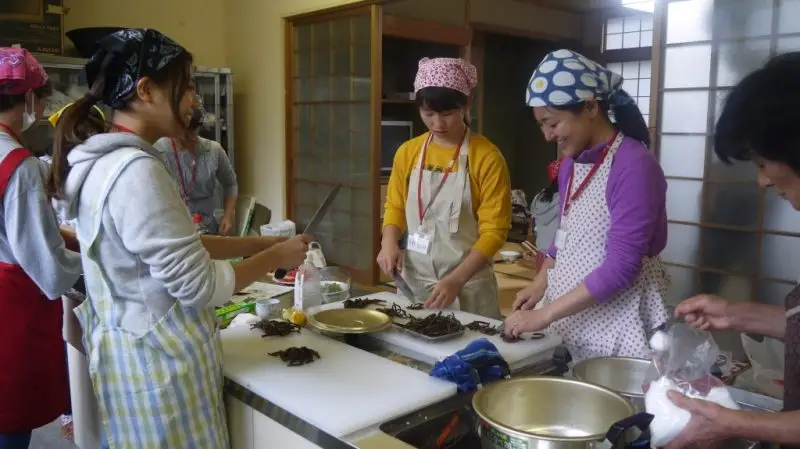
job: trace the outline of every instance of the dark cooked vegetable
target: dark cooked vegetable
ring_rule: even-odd
[[[479,332],[483,334],[491,336],[497,335],[501,332],[498,326],[494,326],[487,322],[483,321],[474,321],[466,325],[467,329]]]
[[[376,309],[376,310],[384,313],[393,318],[409,319],[410,315],[403,308],[393,302],[391,308],[380,308]]]
[[[251,329],[258,329],[262,331],[262,337],[279,336],[286,336],[293,332],[300,333],[301,329],[300,327],[287,321],[279,320],[262,320],[251,325]]]
[[[421,319],[411,316],[409,322],[400,326],[410,331],[417,333],[426,337],[440,337],[457,333],[463,331],[464,327],[460,321],[456,318],[454,314],[445,315],[441,312],[435,314],[431,314]]]
[[[365,298],[359,298],[357,299],[348,299],[343,302],[345,308],[353,308],[362,309],[367,307],[371,305],[376,305],[385,306],[385,301],[381,300]]]
[[[319,353],[312,349],[305,347],[290,347],[284,350],[269,353],[270,356],[278,357],[289,366],[299,366],[311,363],[320,358]]]

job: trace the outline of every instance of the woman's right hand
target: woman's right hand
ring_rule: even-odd
[[[525,310],[532,310],[543,298],[545,293],[546,287],[541,286],[538,282],[535,281],[517,293],[516,298],[512,306],[512,311]]]
[[[306,235],[299,235],[282,242],[273,244],[268,251],[274,251],[278,254],[282,264],[287,268],[299,267],[305,260],[307,250],[310,242],[313,241],[313,237]]]
[[[402,270],[403,254],[396,242],[388,242],[383,244],[377,258],[377,262],[382,271],[387,275],[391,276]]]

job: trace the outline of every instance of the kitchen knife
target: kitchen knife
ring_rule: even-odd
[[[403,278],[400,273],[394,273],[394,280],[397,287],[401,292],[405,296],[413,303],[417,301],[412,289],[408,285]]]
[[[303,232],[306,235],[310,235],[314,233],[326,215],[341,188],[341,184],[337,184],[324,200],[315,213]],[[281,279],[287,275],[287,269],[277,269],[273,274],[274,279]]]
[[[326,215],[330,207],[338,194],[342,184],[338,184],[331,191],[317,210],[309,223],[303,233],[307,235],[313,234]]]

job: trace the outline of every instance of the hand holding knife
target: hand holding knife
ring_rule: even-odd
[[[303,232],[304,235],[313,235],[326,215],[341,188],[341,184],[337,184],[327,196],[317,210],[309,223]],[[282,279],[287,273],[287,269],[277,269],[274,274],[274,279]]]

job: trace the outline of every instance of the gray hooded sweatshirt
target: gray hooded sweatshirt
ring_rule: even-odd
[[[138,334],[143,333],[168,312],[177,301],[182,307],[202,307],[219,306],[230,300],[234,292],[235,275],[230,262],[212,260],[203,245],[197,230],[172,178],[155,148],[135,135],[128,133],[108,133],[94,136],[71,151],[67,157],[71,169],[66,180],[63,198],[54,205],[65,220],[77,220],[77,224],[89,223],[92,214],[91,205],[96,201],[107,175],[111,171],[114,160],[102,157],[121,148],[133,148],[142,150],[147,156],[133,160],[121,173],[109,191],[102,213],[100,229],[94,245],[96,255],[107,279],[118,313],[118,323],[111,323]],[[86,269],[87,288],[98,274]],[[85,269],[88,262],[84,247],[82,256]]]

